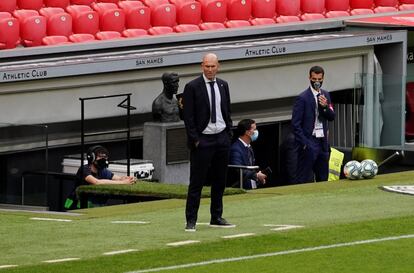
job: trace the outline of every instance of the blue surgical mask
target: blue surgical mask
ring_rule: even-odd
[[[259,131],[258,130],[254,130],[253,133],[253,135],[251,137],[251,141],[253,142],[257,140],[259,135]]]

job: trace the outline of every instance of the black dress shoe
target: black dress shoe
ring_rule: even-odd
[[[216,227],[231,228],[236,227],[236,225],[234,225],[228,222],[226,219],[222,218],[219,218],[215,219],[211,219],[210,224],[210,226]]]
[[[187,222],[185,229],[186,232],[195,232],[196,230],[196,224],[193,222]]]

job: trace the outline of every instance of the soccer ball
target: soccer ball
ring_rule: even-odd
[[[376,162],[370,159],[366,159],[361,162],[361,171],[362,177],[367,178],[373,178],[378,172],[378,166]]]
[[[362,177],[361,168],[361,163],[355,160],[353,160],[346,163],[343,170],[345,177],[352,180],[356,180],[361,178]]]

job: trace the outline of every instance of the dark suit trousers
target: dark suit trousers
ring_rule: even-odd
[[[199,140],[200,142],[197,148],[193,148],[190,155],[190,183],[188,189],[186,208],[186,218],[187,222],[196,222],[199,208],[202,188],[207,182],[211,182],[211,200],[210,211],[212,219],[220,218],[222,216],[223,208],[223,204],[222,200],[226,182],[227,168],[229,157],[230,140],[227,132],[224,131],[214,135],[202,135]],[[211,181],[207,181],[207,177],[211,177]],[[209,169],[211,170],[209,174]]]
[[[306,149],[299,148],[298,163],[297,176],[296,178],[298,183],[304,183],[318,181],[327,181],[329,172],[329,152],[323,150],[323,143],[322,139],[311,137],[309,140],[309,144]]]

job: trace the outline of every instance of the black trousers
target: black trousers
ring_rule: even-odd
[[[187,222],[196,222],[199,208],[202,189],[204,185],[208,183],[211,184],[211,198],[210,213],[212,219],[221,218],[223,211],[223,202],[222,202],[227,176],[227,168],[229,159],[230,139],[228,133],[224,131],[214,135],[202,135],[200,138],[200,142],[197,148],[192,149],[190,156],[190,183],[188,188],[188,192],[186,206],[186,218]],[[208,177],[212,181],[207,181]]]

